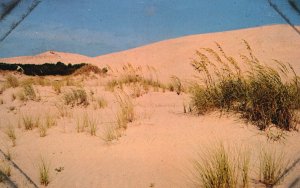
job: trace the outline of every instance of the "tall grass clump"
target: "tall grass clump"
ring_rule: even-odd
[[[248,176],[249,172],[249,167],[250,157],[249,153],[243,154],[238,155],[240,156],[235,156],[231,150],[227,150],[222,143],[213,149],[210,149],[205,153],[198,159],[194,161],[194,172],[193,170],[194,177],[194,182],[197,187],[212,188],[218,188],[223,187],[229,188],[248,187],[249,180]]]
[[[120,136],[120,131],[117,126],[113,125],[109,125],[105,127],[103,133],[101,137],[105,142],[110,142],[114,140],[117,140],[121,135]]]
[[[240,55],[241,63],[232,57],[227,55],[218,43],[218,52],[209,48],[204,48],[196,52],[198,58],[193,60],[192,65],[201,75],[202,82],[194,85],[192,89],[192,101],[194,108],[199,114],[215,109],[228,110],[240,113],[242,117],[252,122],[260,128],[258,129],[265,130],[271,123],[280,128],[286,130],[290,130],[295,128],[293,122],[295,110],[300,108],[299,102],[300,100],[300,78],[296,74],[292,66],[284,64],[278,61],[274,61],[278,68],[276,68],[266,65],[259,61],[254,55],[251,48],[248,43],[244,41],[246,48],[249,52],[248,56],[244,55]]]
[[[264,149],[263,151],[262,149],[260,156],[259,177],[260,181],[268,187],[273,187],[273,186],[278,184],[283,180],[284,176],[284,172],[287,168],[288,164],[287,160],[285,160],[285,156],[284,156],[283,152],[279,152],[274,149]]]
[[[117,94],[116,96],[119,107],[117,115],[117,120],[118,128],[125,129],[127,129],[127,124],[133,121],[134,119],[134,107],[132,101],[128,95],[124,94],[123,95]]]
[[[96,136],[97,128],[98,130],[97,125],[98,123],[97,119],[86,113],[83,113],[85,114],[81,117],[77,118],[77,126],[76,128],[78,133],[83,132],[84,132],[85,129],[88,128],[88,132],[89,132],[91,136]]]
[[[45,117],[45,124],[47,128],[50,128],[56,125],[57,125],[57,120],[54,118],[57,118],[52,115],[47,114]]]
[[[182,94],[180,93],[184,91],[184,90],[181,80],[177,77],[176,76],[172,76],[171,78],[171,82],[168,87],[168,89],[171,91],[175,91],[178,95]]]
[[[57,95],[61,93],[62,92],[63,82],[61,81],[55,81],[52,83],[52,87],[53,89]]]
[[[63,98],[66,105],[72,105],[70,106],[80,105],[87,106],[89,103],[87,94],[85,90],[83,89],[72,89],[72,90],[66,93]]]
[[[36,93],[32,85],[33,84],[24,84],[23,86],[22,84],[22,89],[18,94],[18,98],[22,101],[23,101],[34,100],[32,101],[38,100],[37,94]]]
[[[37,117],[34,117],[30,115],[23,115],[22,118],[23,123],[25,130],[32,130],[37,127],[40,127],[41,122],[40,121],[40,117],[36,116]]]

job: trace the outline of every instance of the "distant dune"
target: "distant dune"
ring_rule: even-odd
[[[167,40],[128,50],[95,57],[89,57],[77,54],[67,53],[52,51],[47,52],[34,56],[29,56],[6,58],[0,59],[0,62],[15,63],[40,63],[61,61],[65,63],[80,63],[85,62],[101,66],[108,65],[112,67],[117,68],[126,63],[130,63],[137,66],[144,66],[149,65],[155,67],[162,79],[167,79],[172,75],[176,75],[182,78],[191,78],[194,73],[193,69],[190,65],[191,59],[195,58],[195,51],[200,48],[205,47],[216,48],[215,42],[221,44],[227,54],[238,57],[240,53],[247,53],[241,39],[247,40],[250,44],[257,57],[264,62],[272,62],[273,58],[284,62],[288,62],[293,65],[297,73],[300,73],[300,62],[299,64],[300,55],[299,51],[300,47],[300,36],[292,29],[287,25],[272,25],[246,29],[214,33],[193,35]]]

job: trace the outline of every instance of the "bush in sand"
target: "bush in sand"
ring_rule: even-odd
[[[203,77],[203,83],[195,84],[192,89],[192,103],[194,108],[200,114],[215,109],[228,110],[240,113],[242,117],[254,123],[259,129],[264,130],[272,123],[279,128],[285,130],[290,130],[295,128],[294,121],[295,115],[295,110],[300,109],[300,78],[296,74],[292,66],[288,66],[278,61],[274,61],[278,65],[277,69],[261,63],[254,55],[248,43],[244,41],[250,57],[241,54],[241,58],[244,64],[240,64],[232,57],[227,55],[223,50],[219,44],[217,44],[220,54],[212,49],[208,48],[202,48],[201,51],[197,51],[197,55],[199,59],[193,61],[192,65]],[[246,69],[243,72],[242,68]]]

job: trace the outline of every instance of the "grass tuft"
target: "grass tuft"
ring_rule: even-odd
[[[61,93],[62,92],[63,82],[61,81],[55,81],[52,83],[52,87],[53,89],[57,95]]]
[[[57,122],[54,116],[47,114],[45,118],[45,124],[47,128],[50,128],[57,125]]]
[[[50,168],[49,167],[50,165],[42,158],[39,165],[39,174],[40,184],[46,186],[50,183],[49,170]]]
[[[22,119],[23,121],[23,123],[25,130],[32,130],[36,127],[40,127],[40,120],[39,116],[34,117],[30,115],[23,115]]]
[[[132,101],[129,96],[125,94],[121,95],[119,95],[117,94],[116,96],[118,104],[119,104],[119,109],[117,115],[117,120],[118,128],[122,129],[126,129],[127,128],[127,124],[133,121],[134,119],[134,107]]]
[[[212,188],[218,188],[222,187],[231,188],[244,187],[248,187],[249,180],[248,176],[249,168],[250,156],[248,153],[239,155],[238,157],[233,155],[233,154],[230,150],[226,150],[224,146],[221,144],[214,149],[207,150],[209,151],[201,156],[200,160],[194,161],[194,182],[197,187]]]
[[[262,151],[260,157],[260,162],[259,171],[260,181],[268,187],[272,187],[275,185],[279,184],[283,179],[283,174],[286,169],[288,165],[288,163],[285,159],[283,152],[279,152],[274,149],[268,149]]]
[[[104,130],[103,134],[101,138],[106,142],[112,142],[110,141],[116,140],[120,137],[120,133],[119,132],[118,127],[117,127],[114,125],[108,125],[110,126],[106,126],[104,129]]]
[[[97,128],[97,119],[88,115],[87,113],[83,113],[85,114],[81,117],[77,118],[77,126],[76,128],[78,133],[83,132],[84,132],[85,129],[88,128],[89,132],[91,135],[92,136],[96,136]]]
[[[18,77],[13,76],[15,75],[10,74],[6,77],[6,81],[5,84],[6,82],[6,87],[9,88],[11,87],[15,88],[19,86],[19,82],[17,78]]]
[[[72,89],[72,90],[64,95],[64,98],[63,98],[66,105],[72,105],[70,106],[80,105],[87,106],[89,104],[88,99],[88,97],[86,91],[83,89]]]
[[[10,124],[7,128],[6,133],[9,138],[12,142],[12,145],[13,147],[16,146],[16,136],[14,127],[11,125]]]
[[[98,97],[100,98],[97,98],[96,102],[97,100],[97,104],[100,109],[103,108],[107,107],[107,101],[102,97]]]
[[[38,128],[39,130],[40,137],[45,137],[47,134],[47,125],[41,124],[40,123]]]

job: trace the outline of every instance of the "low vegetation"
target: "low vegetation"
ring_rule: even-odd
[[[77,126],[76,128],[78,133],[83,132],[84,132],[85,129],[88,129],[88,133],[89,132],[91,136],[96,136],[97,129],[97,125],[98,123],[97,119],[86,113],[84,113],[84,115],[79,117],[78,119],[77,117]]]
[[[42,158],[39,165],[39,176],[40,184],[46,186],[50,183],[49,171],[50,167],[49,167],[50,165],[45,161],[46,160]]]
[[[8,162],[4,161],[1,161],[0,166],[0,183],[2,179],[2,182],[5,178],[5,176],[8,177],[12,176],[11,175],[11,168]]]
[[[50,128],[57,125],[57,121],[53,115],[47,114],[45,117],[45,124],[47,128]]]
[[[128,95],[124,94],[117,94],[116,96],[118,104],[119,104],[119,109],[117,113],[117,122],[118,128],[123,129],[127,129],[127,124],[133,121],[134,119],[134,107],[132,101]]]
[[[48,129],[46,125],[41,123],[38,128],[39,130],[40,137],[45,137],[47,134],[47,129]]]
[[[23,115],[22,118],[23,123],[25,130],[32,130],[37,127],[40,127],[41,121],[40,123],[40,118],[39,116],[35,116],[35,117],[31,115]]]
[[[134,67],[130,64],[128,64],[123,66],[123,71],[117,79],[113,79],[109,81],[106,85],[106,89],[110,91],[114,91],[115,87],[117,87],[121,89],[125,86],[133,86],[133,97],[137,97],[141,96],[142,93],[146,93],[148,92],[150,87],[157,91],[160,89],[164,89],[167,87],[157,79],[153,79],[152,73],[149,74],[151,75],[147,77],[142,74],[142,71],[140,67]]]
[[[193,60],[192,65],[202,76],[202,82],[193,86],[192,91],[192,103],[195,110],[200,114],[206,113],[208,111],[216,109],[227,110],[240,113],[242,117],[254,123],[260,130],[265,130],[271,123],[281,129],[290,130],[295,128],[294,121],[295,110],[300,108],[300,78],[296,74],[293,68],[289,65],[287,66],[278,61],[275,61],[278,67],[277,69],[261,63],[254,55],[248,43],[244,41],[246,47],[250,56],[240,55],[244,63],[240,63],[232,57],[227,55],[223,50],[219,44],[217,44],[219,53],[209,48],[203,48],[197,52],[198,59]]]
[[[108,69],[106,67],[101,69],[101,68],[98,67],[94,65],[89,64],[85,64],[85,65],[76,70],[74,73],[75,77],[77,75],[89,75],[91,73],[102,75],[106,74],[108,71]]]
[[[179,96],[184,90],[184,89],[183,85],[181,81],[178,77],[174,76],[171,77],[171,82],[168,86],[168,89],[171,91],[175,91]]]
[[[114,140],[117,140],[121,135],[120,136],[120,131],[117,126],[113,125],[109,125],[105,127],[104,130],[104,131],[101,138],[106,142],[110,142]]]
[[[11,140],[13,148],[15,145],[16,147],[16,140],[17,136],[16,138],[15,128],[11,125],[10,124],[7,128],[6,133],[9,139]]]
[[[268,187],[273,187],[273,186],[278,184],[283,180],[284,176],[283,174],[286,169],[288,165],[288,163],[284,156],[283,152],[279,152],[274,149],[266,149],[261,152],[260,159],[260,165],[259,172],[260,178],[259,176],[260,181]]]
[[[54,81],[52,85],[52,87],[56,94],[60,94],[62,91],[63,84],[62,81]]]
[[[104,99],[106,98],[100,97],[96,99],[97,105],[97,107],[101,109],[102,108],[108,107],[107,106],[107,101]]]
[[[11,74],[7,75],[6,78],[5,87],[10,88],[10,87],[15,88],[19,86],[19,82],[17,77]]]
[[[88,99],[88,97],[86,91],[83,89],[72,89],[72,90],[64,94],[64,98],[63,98],[66,105],[71,105],[73,108],[76,104],[77,106],[80,105],[87,106],[89,104]]]
[[[31,84],[29,85],[24,85],[23,87],[23,91],[25,99],[26,100],[36,100],[37,98],[36,92],[35,91],[32,85]]]
[[[194,161],[194,180],[193,178],[194,183],[197,187],[212,188],[218,188],[222,187],[231,188],[244,187],[248,187],[249,182],[249,178],[250,156],[248,153],[239,155],[235,154],[230,150],[226,150],[225,146],[221,144],[216,147],[217,148],[207,150],[207,153],[202,154],[200,158]]]

